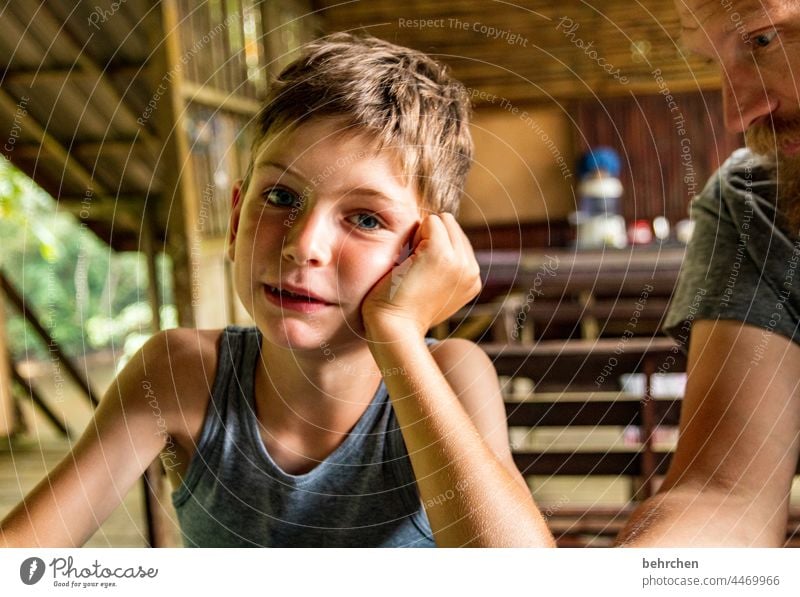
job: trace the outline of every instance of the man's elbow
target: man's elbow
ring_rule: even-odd
[[[694,547],[707,546],[776,547],[784,544],[788,510],[786,504],[775,509],[734,491],[730,491],[711,483],[701,486],[694,484],[679,484],[661,490],[638,507],[616,540],[617,545],[623,547]]]

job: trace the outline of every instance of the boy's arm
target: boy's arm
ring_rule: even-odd
[[[800,449],[800,347],[782,336],[736,321],[702,321],[693,324],[688,361],[688,381],[682,408],[678,446],[667,476],[659,492],[638,509],[617,540],[623,546],[782,546],[785,540],[789,493]]]
[[[0,547],[59,547],[80,546],[87,541],[118,505],[147,467],[159,454],[166,442],[163,424],[159,426],[159,414],[167,412],[165,386],[157,381],[157,369],[167,362],[166,335],[162,333],[149,340],[119,375],[105,394],[84,433],[67,456],[24,499],[0,524]]]
[[[431,352],[423,338],[430,325],[450,315],[476,294],[480,287],[479,271],[469,244],[452,216],[446,214],[425,218],[417,234],[419,241],[409,262],[393,271],[376,286],[362,308],[369,346],[384,377],[406,444],[421,496],[438,546],[554,546],[552,538],[509,454],[505,432],[505,418],[493,369],[487,357],[468,343],[447,341]]]
[[[426,509],[437,544],[441,547],[474,546],[478,547],[553,546],[553,540],[543,519],[534,504],[527,486],[514,465],[508,446],[505,418],[496,378],[490,360],[478,348],[458,341],[446,341],[431,354],[423,339],[399,332],[373,336],[380,339],[373,352],[381,368],[402,373],[388,376],[385,380],[405,441],[414,471],[422,502]]]

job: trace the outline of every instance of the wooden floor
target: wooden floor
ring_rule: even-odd
[[[0,518],[4,517],[22,498],[31,489],[67,454],[70,445],[65,441],[49,441],[40,447],[28,441],[17,441],[9,448],[8,442],[4,442],[0,454]],[[87,547],[147,547],[147,536],[145,524],[142,484],[138,483],[124,500],[86,544]],[[172,544],[177,546],[177,539],[173,535]]]
[[[19,400],[18,404],[24,423],[24,429],[12,439],[0,438],[0,520],[22,500],[24,495],[39,483],[70,450],[70,442],[57,431],[28,400]],[[146,547],[147,540],[142,483],[137,483],[118,507],[85,545],[89,547]],[[59,418],[67,421],[70,428],[78,436],[92,417],[92,410],[83,394],[69,383],[64,385],[64,392],[55,393],[53,381],[46,375],[39,374],[36,379],[36,386]],[[94,386],[101,389],[107,386],[114,374],[113,364],[92,367]],[[179,535],[171,502],[164,505],[172,526],[169,546],[179,546]],[[169,484],[165,483],[167,489],[166,498],[169,499]]]
[[[10,447],[6,444],[5,449],[0,450],[0,517],[5,516],[22,498],[31,489],[65,456],[69,449],[69,445],[65,441],[59,442],[52,441],[41,447],[28,442],[18,442]],[[146,537],[143,521],[142,492],[137,486],[129,495],[86,545],[90,547],[145,547]]]

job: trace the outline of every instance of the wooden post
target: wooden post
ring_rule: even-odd
[[[0,291],[0,437],[4,437],[12,435],[15,430],[16,424],[14,403],[14,399],[11,390],[11,373],[9,367],[9,350],[7,344],[7,340],[5,324],[5,307],[4,294]]]
[[[153,547],[170,547],[171,538],[167,528],[167,518],[162,505],[162,500],[168,499],[165,483],[165,474],[161,460],[157,458],[149,466],[144,473],[143,484],[145,503],[145,515],[146,519],[149,545]],[[142,234],[141,244],[144,250],[149,278],[148,291],[148,297],[152,313],[152,322],[151,326],[153,333],[158,333],[161,328],[160,311],[161,301],[158,289],[155,243],[152,223],[146,214],[141,226]]]
[[[640,499],[646,499],[654,495],[656,464],[656,457],[653,446],[656,425],[655,405],[652,393],[652,377],[655,372],[655,366],[653,358],[644,357],[645,394],[640,405],[641,422],[640,437],[642,446],[641,453],[641,471],[639,492],[641,492]]]
[[[155,219],[165,232],[165,249],[172,259],[174,296],[180,326],[194,327],[196,319],[197,282],[200,240],[197,228],[199,199],[187,131],[187,106],[183,97],[184,73],[185,65],[181,55],[179,10],[176,0],[164,0],[161,5],[163,43],[155,44],[161,50],[157,53],[153,75],[153,88],[164,87],[168,90],[155,111],[156,123],[164,149],[158,157],[158,168],[162,174],[163,182],[160,204],[161,211]]]

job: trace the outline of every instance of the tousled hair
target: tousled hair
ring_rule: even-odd
[[[469,131],[470,101],[464,86],[450,76],[446,68],[423,53],[368,36],[337,33],[318,40],[306,46],[299,57],[287,66],[270,87],[264,104],[256,118],[250,164],[245,180],[245,188],[252,173],[253,161],[260,147],[272,135],[296,128],[315,118],[335,118],[341,122],[343,133],[365,135],[376,142],[378,148],[395,151],[405,175],[413,177],[421,200],[420,207],[435,213],[446,212],[456,213],[472,158],[473,146]]]

